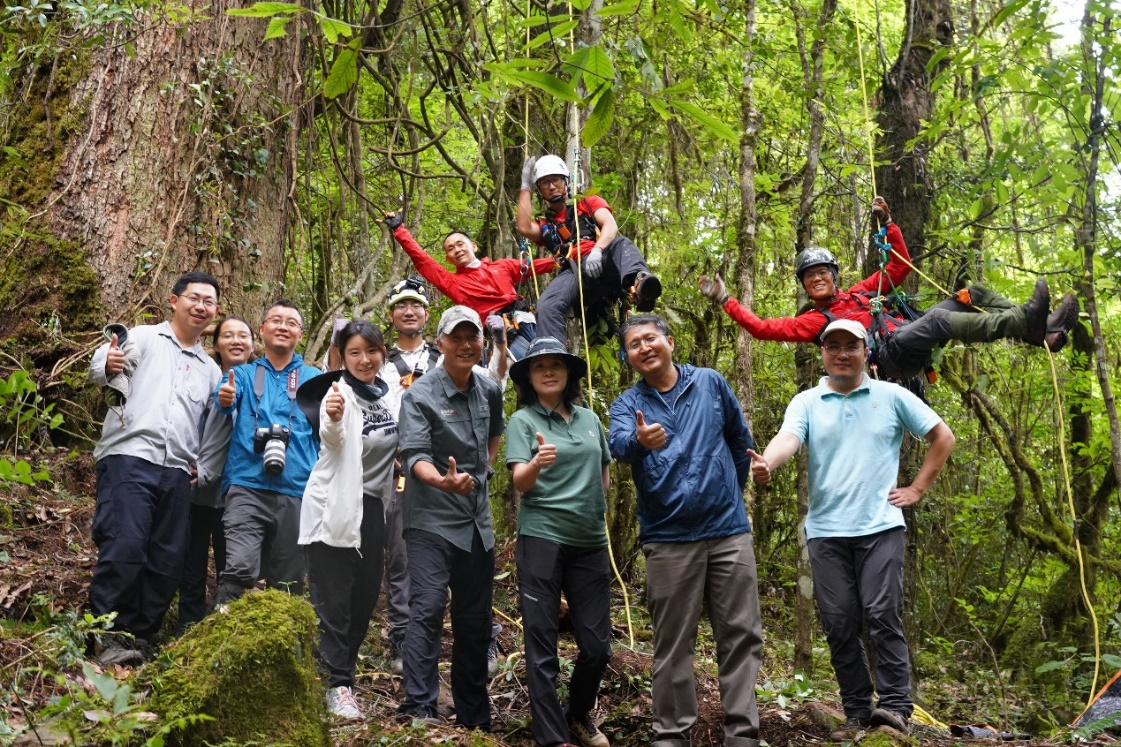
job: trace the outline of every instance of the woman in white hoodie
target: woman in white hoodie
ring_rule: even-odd
[[[352,692],[357,655],[365,636],[380,591],[384,542],[384,508],[392,494],[393,465],[397,449],[397,428],[393,414],[382,400],[388,387],[378,377],[387,351],[380,331],[368,321],[348,322],[335,339],[343,358],[343,370],[311,379],[298,390],[297,400],[321,440],[319,457],[308,480],[301,507],[299,544],[305,545],[311,601],[319,617],[319,658],[328,676],[328,709],[333,715],[349,719],[363,718]]]

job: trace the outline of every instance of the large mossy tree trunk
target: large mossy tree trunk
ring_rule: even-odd
[[[193,19],[179,24],[152,17],[114,27],[104,38],[64,49],[15,70],[16,91],[32,95],[15,97],[5,136],[11,146],[0,158],[0,196],[12,202],[0,204],[11,246],[4,259],[5,280],[0,292],[5,334],[33,340],[51,315],[61,321],[64,336],[88,331],[104,319],[138,320],[146,311],[161,319],[172,280],[183,270],[208,270],[222,282],[224,309],[255,314],[264,298],[280,293],[283,250],[288,237],[292,161],[304,63],[299,33],[263,44],[264,21],[227,17],[226,10],[240,5],[223,0],[190,0],[180,9]]]

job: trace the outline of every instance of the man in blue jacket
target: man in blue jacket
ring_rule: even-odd
[[[655,747],[686,747],[692,744],[690,731],[698,718],[692,662],[702,604],[706,601],[716,642],[726,747],[757,747],[759,722],[754,689],[762,654],[762,635],[752,538],[742,494],[752,463],[746,451],[754,445],[738,401],[727,382],[715,370],[673,364],[674,341],[664,320],[655,315],[634,315],[623,324],[619,332],[627,362],[643,379],[617,398],[610,409],[609,445],[614,458],[630,465],[636,487],[641,547],[647,562],[648,601],[654,629],[653,704]]]
[[[227,546],[227,563],[219,581],[216,602],[221,605],[237,598],[264,576],[269,586],[302,594],[304,574],[303,553],[297,544],[301,499],[318,451],[308,421],[294,400],[298,386],[321,372],[305,363],[295,349],[302,337],[303,325],[301,313],[292,301],[278,300],[263,313],[260,334],[266,353],[254,362],[234,367],[213,393],[220,413],[236,413],[223,480],[228,486],[223,523]]]

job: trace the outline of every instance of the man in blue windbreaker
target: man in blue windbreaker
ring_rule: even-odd
[[[216,602],[221,605],[239,597],[262,577],[271,586],[299,595],[303,590],[304,564],[302,549],[297,545],[301,499],[311,470],[319,453],[306,417],[294,401],[298,386],[321,372],[306,363],[295,350],[303,335],[303,319],[294,303],[280,299],[269,306],[263,315],[260,334],[266,353],[255,361],[232,368],[213,393],[220,413],[236,414],[223,481],[229,484],[223,521],[228,560],[219,580]]]
[[[643,379],[618,397],[610,408],[609,445],[614,458],[630,465],[636,487],[641,548],[646,558],[648,599],[654,630],[653,699],[654,747],[685,747],[692,744],[690,732],[698,717],[692,662],[702,602],[706,602],[716,641],[721,698],[725,716],[723,744],[727,747],[758,747],[759,721],[754,689],[762,654],[762,635],[752,537],[742,494],[752,464],[747,451],[754,443],[738,401],[728,383],[714,370],[672,363],[674,343],[664,319],[650,314],[631,316],[618,331],[627,362]]]

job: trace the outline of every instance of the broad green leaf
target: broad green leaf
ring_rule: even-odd
[[[500,68],[492,64],[486,64],[484,68],[497,75],[509,81],[514,81],[527,84],[538,88],[563,101],[576,103],[582,101],[571,84],[553,75],[535,71],[519,71]]]
[[[1055,660],[1044,663],[1035,669],[1035,673],[1041,674],[1059,669],[1067,668],[1067,662],[1063,661],[1053,661]]]
[[[970,220],[977,220],[984,209],[984,201],[982,197],[972,202],[967,211],[967,215]]]
[[[570,20],[558,24],[532,38],[530,42],[524,46],[524,50],[528,51],[554,41],[559,44],[567,44],[565,37],[571,31],[578,27],[579,21],[575,20]]]
[[[306,12],[306,8],[297,3],[271,2],[258,2],[247,8],[237,8],[227,10],[227,15],[242,17],[257,17],[262,18],[284,13],[295,14]]]
[[[286,36],[285,26],[291,20],[291,16],[287,17],[274,17],[270,19],[264,38],[265,41]]]
[[[614,117],[616,99],[613,87],[607,86],[599,96],[594,108],[585,123],[581,131],[582,144],[586,147],[591,147],[603,137],[609,129]]]
[[[667,105],[662,100],[655,98],[647,98],[647,101],[656,112],[660,115],[663,120],[668,120],[672,117],[672,113]]]
[[[582,11],[586,10],[591,4],[591,0],[569,0],[569,5],[575,10]]]
[[[579,49],[569,57],[562,69],[573,76],[574,82],[582,77],[584,85],[588,89],[598,88],[603,81],[610,82],[614,80],[615,74],[612,62],[605,51],[596,45]]]
[[[349,91],[356,84],[358,77],[357,65],[358,61],[357,51],[348,47],[341,50],[333,64],[323,88],[323,94],[325,98],[332,99]]]
[[[515,24],[515,28],[522,30],[548,23],[562,23],[571,20],[568,14],[559,14],[551,16],[547,16],[542,14],[532,14]]]
[[[596,15],[602,17],[628,15],[637,11],[640,4],[640,0],[625,0],[621,2],[605,6],[597,11]]]
[[[735,143],[738,139],[738,135],[733,129],[721,120],[692,103],[672,98],[668,103],[674,108],[691,118],[718,137]]]
[[[997,28],[1011,15],[1026,5],[1029,0],[1014,0],[1002,8],[996,15],[991,24],[993,28]]]
[[[340,36],[350,37],[352,33],[352,28],[344,22],[324,16],[316,15],[322,30],[329,43],[335,44]]]

